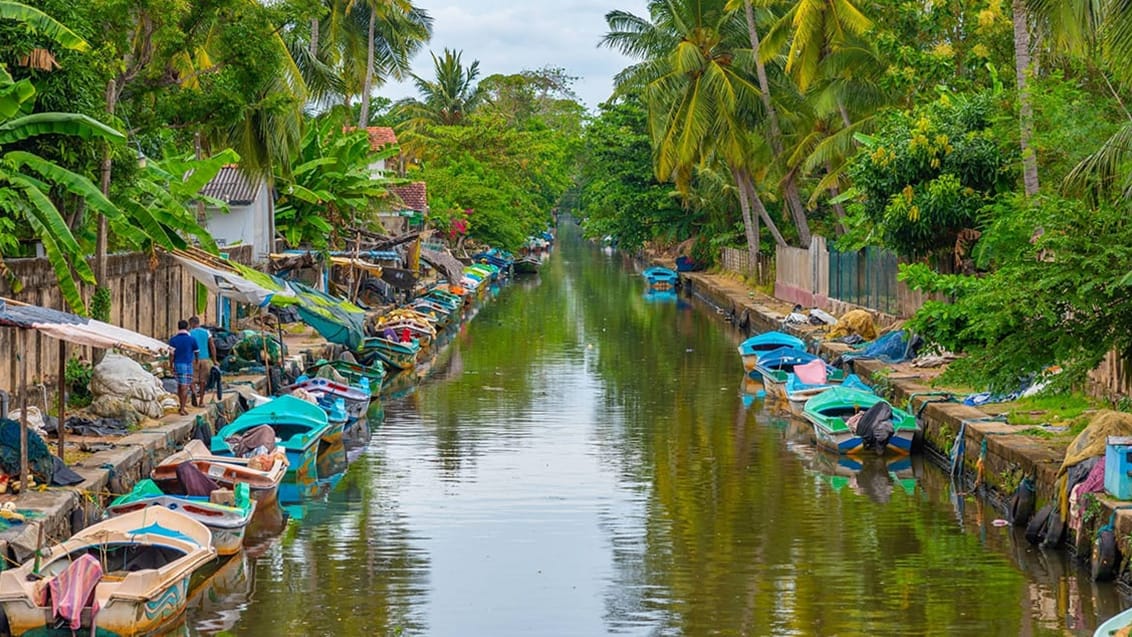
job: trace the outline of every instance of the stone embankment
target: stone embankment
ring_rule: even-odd
[[[899,406],[906,406],[917,415],[922,428],[925,450],[946,464],[959,432],[964,432],[965,446],[963,469],[967,481],[980,480],[993,500],[1004,503],[1024,476],[1031,476],[1035,484],[1039,506],[1055,497],[1055,481],[1069,441],[1040,438],[1020,432],[1024,427],[1009,424],[1001,418],[956,401],[930,384],[929,376],[907,364],[891,365],[875,360],[854,361],[854,371]],[[732,322],[745,336],[771,330],[787,331],[812,343],[816,341],[813,327],[784,325],[784,320],[792,308],[792,304],[752,290],[742,282],[717,274],[694,272],[680,274],[684,292],[713,307],[720,319]],[[1116,535],[1120,549],[1132,555],[1132,510],[1123,508],[1131,504],[1098,493],[1103,510],[1086,521],[1082,536],[1091,538],[1096,528],[1109,520],[1112,513],[1116,514]],[[815,347],[829,361],[851,349],[845,344],[820,342]],[[1086,544],[1080,548],[1068,546],[1086,561],[1092,559]],[[977,468],[980,452],[985,441],[986,453],[981,471]],[[1007,517],[1004,505],[999,516]]]

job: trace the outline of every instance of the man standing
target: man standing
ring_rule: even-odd
[[[189,320],[190,334],[194,339],[197,345],[197,351],[193,369],[193,406],[203,405],[205,390],[213,363],[216,358],[215,345],[209,330],[201,326],[198,316],[192,316]]]
[[[173,359],[174,374],[178,385],[179,411],[180,415],[187,415],[186,403],[193,379],[193,365],[198,346],[196,341],[188,332],[189,325],[187,321],[180,320],[177,327],[179,331],[170,340],[170,346],[174,348]]]

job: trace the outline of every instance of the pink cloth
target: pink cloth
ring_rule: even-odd
[[[95,588],[102,578],[103,570],[99,560],[89,554],[84,554],[73,562],[61,573],[50,581],[50,592],[53,615],[68,621],[72,631],[81,628],[81,618],[83,609],[90,599],[92,619],[98,610],[97,602],[93,597]]]
[[[1078,494],[1082,495],[1095,492],[1100,492],[1104,490],[1105,457],[1101,456],[1092,468],[1086,478],[1079,486]]]
[[[816,359],[808,363],[801,365],[797,365],[793,368],[793,372],[802,383],[813,385],[825,384],[827,381],[827,372],[825,362],[819,359]]]

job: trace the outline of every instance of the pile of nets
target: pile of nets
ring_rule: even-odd
[[[267,357],[272,365],[278,365],[287,354],[287,349],[285,344],[281,342],[277,336],[253,330],[245,330],[236,334],[238,338],[232,346],[230,354],[222,360],[221,366],[224,371],[231,372],[263,372],[265,367],[264,353],[266,348]]]

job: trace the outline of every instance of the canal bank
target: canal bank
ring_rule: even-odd
[[[1030,477],[1035,485],[1037,500],[1036,510],[1046,503],[1057,499],[1056,482],[1069,442],[1039,438],[1019,432],[1029,427],[1008,424],[1003,418],[957,402],[956,397],[930,385],[930,380],[908,365],[890,365],[877,360],[854,360],[851,369],[897,404],[905,406],[916,415],[922,428],[924,448],[947,469],[951,469],[952,454],[961,431],[966,451],[960,458],[965,483],[984,488],[984,492],[999,507],[998,518],[1009,518],[1007,503],[1024,477]],[[722,321],[730,322],[746,336],[770,330],[786,331],[804,339],[827,360],[834,360],[852,349],[848,345],[817,340],[814,327],[787,324],[785,320],[793,308],[792,304],[751,289],[745,283],[720,274],[683,271],[680,275],[684,293],[710,306]],[[1098,528],[1112,520],[1119,549],[1125,556],[1132,555],[1132,513],[1127,502],[1116,500],[1102,492],[1096,495],[1101,511],[1085,517],[1079,537],[1093,539]],[[1091,565],[1094,558],[1091,544],[1083,541],[1078,547],[1070,536],[1063,546]],[[1120,580],[1127,582],[1130,576],[1129,559],[1121,561]]]

